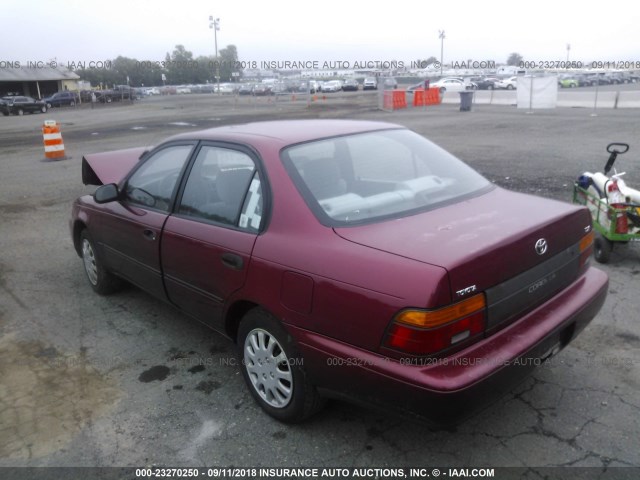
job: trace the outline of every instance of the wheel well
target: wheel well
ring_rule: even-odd
[[[82,221],[78,220],[74,223],[73,230],[73,239],[74,247],[78,256],[81,256],[81,251],[80,238],[81,232],[87,227]]]
[[[260,306],[257,304],[249,301],[241,300],[231,305],[227,311],[225,319],[225,332],[235,343],[237,340],[237,335],[240,322],[246,313],[250,310]]]

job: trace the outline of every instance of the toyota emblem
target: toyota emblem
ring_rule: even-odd
[[[543,255],[547,251],[548,245],[546,239],[542,238],[538,240],[537,240],[535,244],[535,249],[537,254],[539,255]]]

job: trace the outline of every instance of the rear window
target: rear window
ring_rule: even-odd
[[[283,161],[298,189],[321,222],[330,226],[340,226],[364,223],[416,213],[458,200],[491,187],[491,183],[457,158],[421,136],[407,129],[377,131],[325,139],[289,147],[282,152]]]

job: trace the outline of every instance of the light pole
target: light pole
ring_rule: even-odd
[[[209,28],[214,30],[215,52],[215,59],[216,73],[215,75],[217,83],[217,92],[220,96],[220,74],[219,67],[220,63],[218,57],[217,36],[217,32],[220,28],[219,24],[220,20],[219,18],[214,19],[210,14],[209,19],[210,23]]]
[[[567,50],[567,65],[569,62],[569,57],[571,46],[570,44],[567,44],[566,48]]]
[[[445,31],[440,29],[439,33],[439,37],[441,41],[441,49],[440,68],[440,75],[442,78],[443,72],[443,44],[445,37]]]

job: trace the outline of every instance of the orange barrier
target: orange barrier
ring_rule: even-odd
[[[425,90],[414,90],[413,106],[416,107],[425,105]]]
[[[61,132],[55,120],[45,120],[42,130],[45,154],[45,160],[62,160],[67,158],[65,155],[65,149]]]
[[[405,108],[407,107],[406,96],[406,91],[402,90],[395,90],[391,93],[393,93],[393,108],[396,109],[400,109]]]
[[[439,88],[435,87],[434,88],[430,88],[426,90],[425,91],[425,101],[424,105],[433,105],[440,104],[441,102],[440,93]]]

